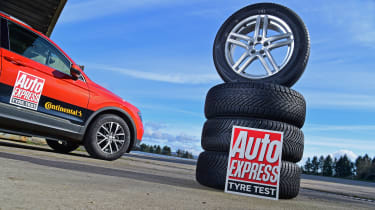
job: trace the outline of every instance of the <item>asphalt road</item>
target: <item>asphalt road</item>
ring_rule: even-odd
[[[359,198],[367,200],[375,200],[375,182],[368,182],[353,180],[328,177],[309,175],[302,174],[302,178],[301,185],[303,189],[312,190],[323,192],[332,193],[350,197]],[[132,154],[125,154],[125,157],[134,157],[142,159],[153,160],[175,163],[191,165],[196,165],[196,160],[183,159],[179,158],[171,157],[164,157],[146,153],[138,153]]]
[[[335,183],[341,184],[348,185],[358,186],[371,187],[375,189],[375,182],[369,182],[354,180],[347,179],[343,179],[331,177],[327,177],[310,175],[302,175],[302,178],[305,179],[310,180],[314,180]]]
[[[82,152],[76,152],[68,155],[58,154],[43,146],[33,146],[0,140],[0,210],[11,209],[375,209],[375,202],[360,200],[342,195],[349,191],[370,191],[364,197],[372,194],[373,186],[360,186],[308,179],[302,179],[302,188],[298,197],[291,200],[273,201],[233,195],[199,185],[195,180],[195,167],[191,162],[179,163],[164,160],[159,157],[156,161],[153,157],[136,154],[130,154],[114,162],[110,162],[93,159]],[[330,184],[338,185],[343,192],[332,192]],[[361,187],[360,190],[354,187]]]

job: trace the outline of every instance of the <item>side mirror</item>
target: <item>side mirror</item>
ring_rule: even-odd
[[[84,65],[83,65],[79,65],[79,67],[80,67],[83,72],[85,67]]]
[[[70,73],[73,79],[76,80],[80,77],[81,77],[81,72],[73,67],[70,69]]]

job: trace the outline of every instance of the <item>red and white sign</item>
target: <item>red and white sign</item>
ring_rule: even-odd
[[[226,180],[225,192],[269,199],[277,200],[279,196],[279,185],[281,162],[283,136],[282,132],[273,131],[242,127],[234,126],[232,132],[231,146],[229,156]]]
[[[35,110],[37,110],[38,106],[42,93],[45,81],[45,80],[39,77],[20,71],[19,70],[18,74],[13,90],[10,101],[11,104],[13,104]]]

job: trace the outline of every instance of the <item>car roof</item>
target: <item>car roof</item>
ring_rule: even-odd
[[[49,37],[50,37],[58,19],[67,1],[68,0],[32,0],[34,1],[26,0],[0,0],[0,10],[6,14],[15,18],[25,23],[33,28]]]

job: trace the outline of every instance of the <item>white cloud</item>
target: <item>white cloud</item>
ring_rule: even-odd
[[[145,121],[144,126],[152,130],[159,130],[167,127],[167,125],[160,123],[150,122],[146,122]]]
[[[342,97],[350,95],[365,96],[370,96],[374,97],[375,86],[374,85],[375,72],[370,70],[375,68],[374,62],[371,63],[365,62],[358,60],[360,61],[349,61],[349,63],[337,65],[338,64],[323,64],[318,61],[313,61],[307,68],[303,76],[294,88],[301,90],[303,94],[310,94],[314,96],[320,96],[317,94],[328,95],[336,95]],[[344,55],[343,58],[347,60],[351,58]]]
[[[197,16],[204,18],[224,18],[223,15],[223,10],[218,8],[207,8],[203,9],[199,9],[192,11],[191,11],[186,15]]]
[[[320,125],[312,124],[308,125],[308,124],[304,126],[304,131],[375,131],[375,125]]]
[[[149,104],[139,103],[138,107],[142,109],[156,110],[170,113],[171,112],[186,114],[190,115],[191,116],[202,118],[205,115],[201,112],[195,112],[187,110],[176,108],[170,106],[166,106],[154,104]]]
[[[349,150],[340,150],[335,152],[331,154],[330,153],[331,157],[338,159],[341,157],[343,157],[345,155],[353,162],[357,159],[358,155],[357,155],[353,152]]]
[[[325,13],[331,23],[344,28],[350,33],[344,35],[349,38],[351,37],[357,40],[364,45],[370,47],[375,47],[375,1],[369,0],[364,0],[362,1],[342,1],[338,4],[337,2],[324,2],[324,6]],[[333,8],[335,12],[332,12]]]
[[[330,148],[336,149],[351,150],[360,150],[365,152],[366,151],[370,152],[375,150],[375,144],[369,143],[372,141],[366,140],[357,139],[341,138],[328,137],[316,136],[307,136],[305,140],[305,149],[309,147],[310,146],[315,146],[324,147],[325,149]]]
[[[213,73],[211,74],[187,74],[179,73],[181,74],[173,73],[175,74],[169,73],[161,73],[163,72],[158,73],[142,71],[138,70],[134,70],[123,68],[109,66],[96,64],[92,65],[91,69],[106,71],[110,71],[115,72],[128,76],[138,79],[142,79],[147,80],[163,82],[179,84],[204,84],[219,81],[219,76]]]
[[[333,108],[342,108],[363,109],[375,109],[375,95],[353,94],[346,94],[330,92],[321,92],[303,92],[307,102],[307,106],[310,107]]]
[[[71,2],[69,0],[62,14],[61,21],[62,23],[82,21],[103,17],[114,14],[122,12],[136,11],[138,9],[151,8],[155,8],[159,6],[174,5],[184,3],[187,1],[177,0],[105,0],[107,1],[99,0],[83,0],[85,1]]]
[[[172,129],[167,125],[162,124],[146,122],[144,130],[145,130],[143,139],[142,143],[152,145],[157,144],[162,146],[166,145],[172,148],[173,151],[180,149],[187,150],[193,153],[193,155],[198,155],[202,151],[200,143],[200,137],[190,135],[182,131],[177,134],[173,133],[176,131],[169,131]]]
[[[68,22],[81,21],[96,18],[102,17],[107,15],[141,7],[150,7],[158,1],[152,0],[139,0],[135,1],[129,0],[125,1],[121,0],[108,0],[104,1],[100,0],[85,0],[87,1],[72,2],[72,3],[68,2],[68,3],[63,13],[62,12],[61,22]],[[164,0],[159,0],[162,2]]]
[[[329,154],[325,153],[308,152],[304,152],[304,153],[303,157],[301,161],[297,163],[300,166],[304,166],[307,160],[307,158],[312,158],[315,156],[319,157],[318,158],[322,155],[324,157],[326,157],[328,155],[332,157],[332,159],[336,158],[337,159],[345,155],[353,162],[355,161],[358,156],[353,151],[347,150],[340,150]]]

